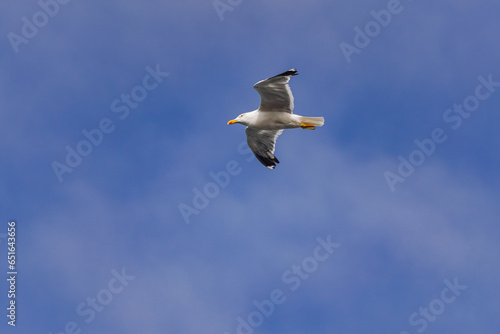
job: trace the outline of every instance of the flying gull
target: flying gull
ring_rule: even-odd
[[[236,119],[230,120],[227,124],[239,123],[246,126],[247,143],[250,148],[259,161],[265,166],[273,170],[279,161],[274,155],[276,138],[283,132],[283,129],[300,128],[314,130],[316,126],[322,126],[324,123],[324,117],[304,117],[299,115],[293,114],[294,100],[291,90],[288,84],[292,76],[299,75],[295,68],[270,78],[257,82],[254,87],[260,95],[261,101],[259,108],[253,111],[241,114]]]

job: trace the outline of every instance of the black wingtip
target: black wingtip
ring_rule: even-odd
[[[277,163],[280,163],[278,159],[274,156],[272,158],[263,156],[260,156],[256,155],[256,156],[261,163],[266,167],[272,169],[274,169],[275,168]]]
[[[274,77],[283,76],[294,76],[299,74],[297,70],[293,68],[289,70],[280,74],[279,74]]]

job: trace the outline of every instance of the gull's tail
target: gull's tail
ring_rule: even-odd
[[[301,127],[304,129],[313,129],[317,126],[319,126],[319,127],[324,125],[324,117],[301,117],[300,119],[301,123]]]

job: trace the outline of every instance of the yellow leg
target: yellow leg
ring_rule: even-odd
[[[314,130],[315,128],[316,127],[310,124],[304,123],[302,123],[301,126],[301,128],[305,129],[309,129]]]

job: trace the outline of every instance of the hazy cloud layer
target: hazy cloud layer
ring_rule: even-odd
[[[1,4],[0,113],[2,185],[0,195],[5,232],[9,218],[18,221],[18,324],[15,329],[2,322],[2,330],[23,333],[60,333],[72,321],[85,333],[238,333],[240,322],[256,320],[259,305],[279,289],[284,298],[258,326],[250,326],[255,333],[473,333],[497,333],[500,326],[496,315],[499,250],[498,163],[500,91],[494,91],[454,130],[442,115],[474,93],[480,76],[500,82],[497,5],[486,0],[473,5],[465,1],[400,1],[401,11],[347,62],[339,44],[345,42],[355,46],[356,30],[375,20],[373,14],[389,8],[391,1],[328,2],[241,1],[220,18],[212,1],[86,2],[73,1],[59,5],[57,13],[15,52],[7,34],[22,34],[23,16],[33,23],[33,15],[43,9],[37,1]],[[297,114],[326,117],[325,126],[314,131],[288,130],[278,140],[276,155],[281,162],[273,172],[266,169],[246,150],[243,127],[225,125],[230,118],[258,107],[259,95],[251,88],[256,81],[294,67],[301,73],[291,81]],[[76,150],[86,138],[83,132],[98,129],[102,119],[110,119],[114,128],[59,181],[52,167],[54,161],[67,165],[67,147]],[[402,157],[408,161],[420,141],[431,138],[434,128],[442,128],[447,137],[391,191],[384,172],[399,173]],[[142,99],[135,101],[149,67],[170,73]],[[318,237],[340,244],[326,260],[317,260]],[[220,187],[211,175],[225,171],[230,160],[236,162],[240,171]],[[196,209],[193,200],[210,182],[217,186],[217,194]],[[131,278],[119,293],[113,272],[124,270]],[[108,303],[88,322],[91,312],[87,297]],[[179,209],[181,202],[198,210],[187,223]],[[444,282],[454,282],[467,287],[454,293]],[[112,109],[116,98],[127,113]],[[122,98],[131,95],[131,105]],[[428,308],[428,319],[420,308]]]

